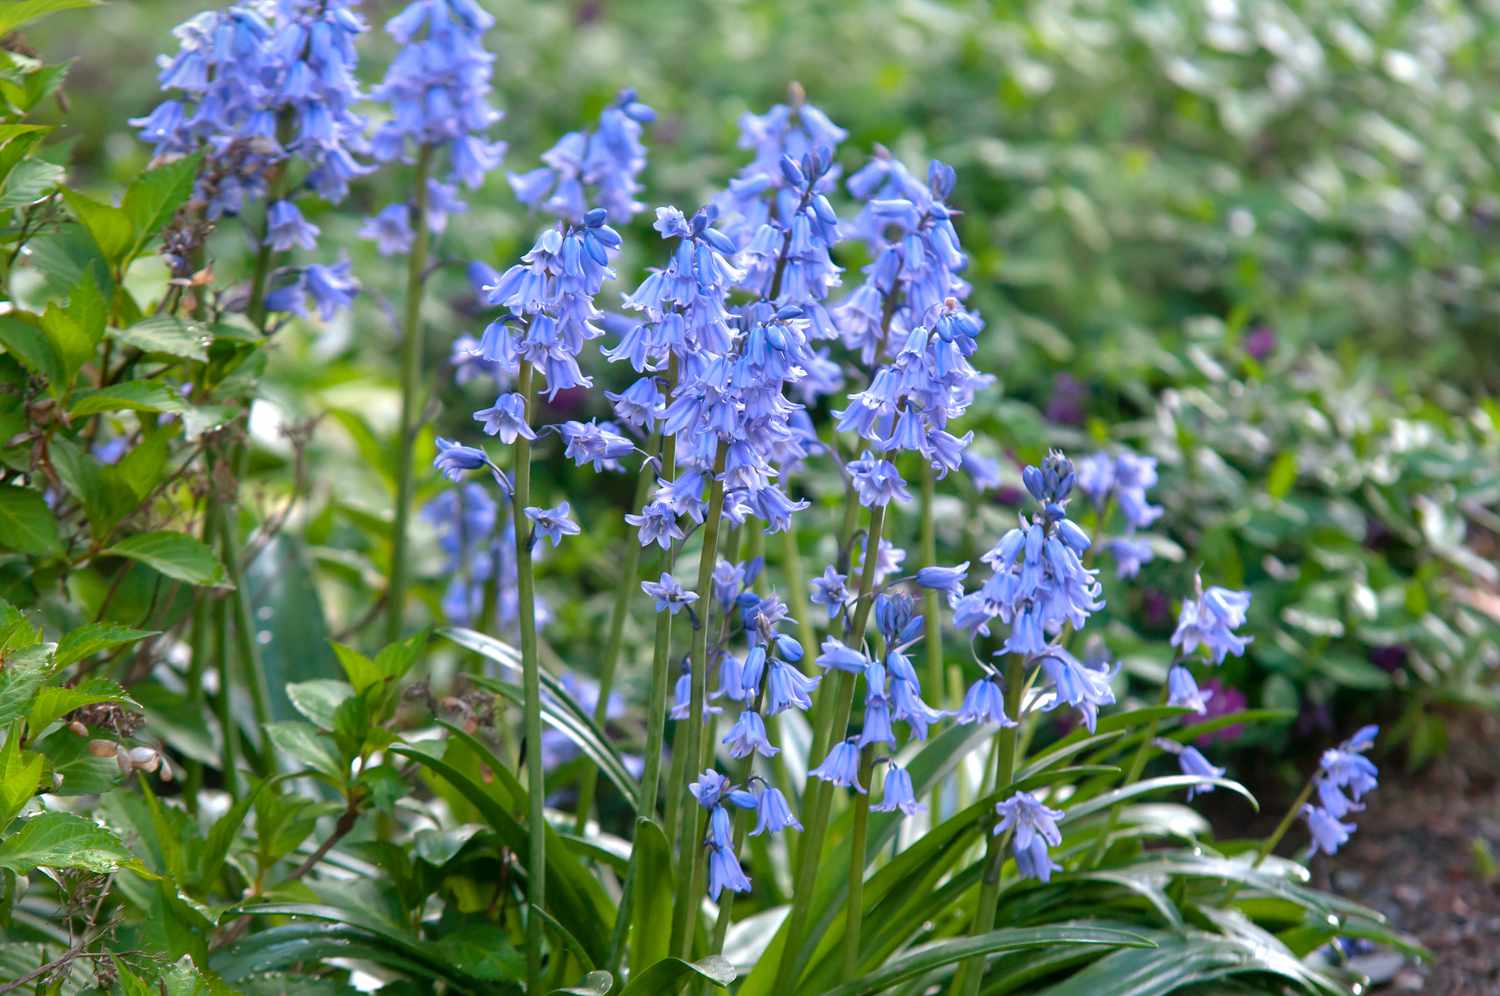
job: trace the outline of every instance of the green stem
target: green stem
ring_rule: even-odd
[[[426,275],[429,235],[426,219],[428,178],[431,171],[434,152],[432,145],[424,145],[419,152],[415,171],[413,199],[410,210],[413,238],[409,254],[401,358],[401,406],[397,455],[397,493],[391,540],[392,551],[391,572],[387,596],[385,637],[387,643],[396,641],[401,635],[407,583],[408,563],[407,532],[413,486],[413,452],[420,410],[423,339],[420,318],[421,302]]]
[[[660,611],[657,615],[651,678],[646,715],[647,734],[636,821],[654,820],[657,814],[660,791],[661,760],[664,749],[668,690],[670,683],[671,613]],[[632,851],[612,934],[608,968],[611,973],[617,973],[622,962],[641,857],[641,848],[635,847]],[[663,482],[671,482],[675,475],[676,436],[669,436],[662,441],[660,477]],[[675,550],[674,544],[664,551],[661,558],[662,569],[671,572]],[[677,359],[673,356],[668,371],[669,382],[676,383]],[[666,837],[670,845],[672,838],[669,830]]]
[[[855,795],[850,847],[850,855],[843,966],[843,979],[857,978],[860,962],[866,849],[871,796],[874,792],[872,781],[874,762],[873,746],[867,746],[862,749],[859,770],[859,782],[867,788],[867,793]]]
[[[602,729],[606,723],[609,703],[619,659],[623,650],[624,628],[632,595],[639,592],[639,567],[641,548],[633,531],[627,531],[623,540],[625,549],[620,581],[614,597],[608,627],[604,655],[600,663],[598,696],[594,714],[595,723]],[[580,783],[575,824],[576,833],[583,834],[592,811],[599,770],[592,765],[585,769]],[[639,509],[644,505],[655,482],[654,461],[649,459],[643,465],[639,473],[632,509]],[[652,436],[648,451],[653,457],[660,451],[661,435],[659,428]]]
[[[1307,782],[1271,835],[1261,845],[1252,864],[1252,869],[1258,868],[1273,851],[1289,830],[1309,800],[1316,786],[1316,773]]]
[[[1017,725],[1004,728],[997,735],[995,782],[996,795],[1003,795],[1013,782],[1019,755],[1020,709],[1024,690],[1025,664],[1020,655],[1012,654],[1007,665],[1005,697],[1007,714],[1018,720]],[[1009,835],[990,834],[987,841],[985,862],[979,896],[970,933],[972,937],[992,930],[998,905],[1000,878],[1005,859],[1005,848]],[[956,996],[976,996],[984,974],[986,959],[981,956],[963,963],[955,977],[950,993]]]
[[[530,522],[523,510],[530,504],[531,442],[522,435],[514,441],[512,513],[514,526],[519,628],[522,658],[528,805],[528,905],[545,911],[545,790],[541,744],[540,672],[537,644]],[[535,915],[527,914],[527,991],[530,996],[539,996],[543,991],[542,966],[542,919]],[[525,405],[526,418],[529,423],[532,406],[533,369],[529,361],[520,362],[516,385]]]
[[[804,656],[802,664],[804,672],[810,676],[816,673],[815,660],[818,654],[816,631],[808,601],[807,584],[795,529],[790,526],[782,532],[783,544],[783,571],[787,582],[789,610],[797,620],[799,641],[802,645]]]
[[[942,605],[940,593],[934,590],[927,590],[924,595],[924,618],[928,689],[934,706],[941,708],[944,701],[944,686],[942,630]],[[921,483],[920,566],[937,566],[935,518],[935,484],[933,470],[929,462],[924,459],[921,463]],[[929,806],[931,825],[936,826],[940,820],[941,781],[934,781]]]
[[[773,992],[794,993],[802,968],[799,950],[803,945],[823,843],[827,832],[832,798],[832,785],[809,777],[810,802],[804,806],[804,824],[806,828],[799,853],[791,907],[783,934],[785,942]],[[876,506],[871,509],[864,565],[848,641],[851,646],[861,646],[873,602],[874,579],[879,557],[875,555],[884,526],[885,506]],[[829,692],[833,706],[826,729],[830,731],[842,731],[847,728],[853,700],[854,675],[836,669],[831,676],[832,687]],[[825,745],[831,742],[832,732],[823,737]],[[810,755],[809,762],[818,761],[818,755]]]
[[[703,878],[701,807],[693,805],[689,786],[701,769],[705,753],[703,713],[706,699],[708,663],[707,658],[713,588],[712,584],[725,494],[723,478],[729,444],[721,438],[718,444],[713,467],[709,501],[703,527],[704,533],[699,563],[696,604],[701,607],[690,660],[691,676],[688,720],[683,724],[687,736],[683,755],[687,760],[680,784],[677,788],[682,824],[677,901],[675,905],[671,950],[678,952],[680,957],[691,959]]]
[[[227,599],[217,598],[212,607],[213,631],[213,657],[218,663],[218,721],[221,729],[223,761],[221,771],[223,786],[230,798],[238,799],[240,795],[238,764],[240,755],[239,730],[233,711],[232,696],[234,678],[228,638],[229,620]]]

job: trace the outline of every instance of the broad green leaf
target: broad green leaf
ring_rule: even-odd
[[[124,329],[111,331],[112,338],[148,353],[170,355],[202,362],[207,360],[207,349],[213,340],[203,326],[167,315],[155,315]]]
[[[183,414],[192,408],[178,392],[159,380],[136,380],[124,382],[97,389],[79,393],[70,409],[70,415],[76,418],[111,411],[136,411]]]
[[[1273,461],[1267,473],[1266,485],[1267,491],[1271,498],[1278,500],[1285,498],[1291,491],[1297,479],[1298,467],[1296,452],[1292,450],[1283,450]]]
[[[27,554],[60,556],[63,550],[56,520],[40,493],[10,484],[0,484],[0,547]]]
[[[125,704],[131,702],[123,688],[111,680],[97,676],[91,676],[72,686],[47,686],[38,691],[27,717],[28,726],[33,734],[39,734],[54,722],[71,712],[85,706],[108,702]]]
[[[104,468],[103,473],[106,480],[112,485],[120,484],[127,488],[138,502],[144,500],[162,480],[169,452],[170,431],[161,429],[145,433],[140,443],[130,450],[115,464]]]
[[[502,924],[471,920],[439,938],[431,947],[436,956],[462,969],[466,974],[487,982],[519,981],[525,977],[526,964],[524,955],[511,943],[508,932]]]
[[[208,964],[223,977],[233,982],[246,982],[261,973],[275,972],[299,964],[319,964],[331,958],[350,958],[364,960],[401,972],[434,990],[438,981],[451,986],[456,983],[465,991],[474,984],[455,966],[444,963],[420,946],[394,945],[376,933],[343,923],[296,921],[251,933],[233,945],[214,953]]]
[[[881,968],[856,980],[849,981],[827,992],[825,996],[862,996],[886,992],[897,983],[916,977],[929,971],[967,959],[1011,950],[1040,949],[1085,945],[1125,948],[1150,948],[1155,945],[1147,936],[1126,931],[1082,925],[1058,925],[1054,926],[1014,928],[996,930],[979,936],[940,941],[919,947],[889,962]]]
[[[329,643],[329,632],[320,594],[308,567],[300,540],[283,533],[273,538],[247,568],[244,583],[247,589],[259,645],[261,663],[271,695],[270,704],[274,719],[292,719],[298,716],[285,691],[288,685],[311,679],[337,679],[342,676]]]
[[[134,181],[127,190],[122,201],[122,209],[132,223],[135,237],[136,253],[164,227],[192,193],[202,158],[202,153],[196,153],[147,172]]]
[[[689,962],[676,958],[669,958],[659,961],[633,976],[620,996],[669,996],[677,991],[690,980],[702,980],[724,989],[738,977],[735,969],[728,961],[718,956],[709,956],[697,962]]]
[[[66,177],[66,172],[63,167],[39,158],[27,158],[17,163],[6,178],[0,190],[0,211],[7,211],[37,203],[52,194]]]
[[[0,315],[0,345],[30,372],[47,380],[50,388],[57,392],[63,391],[66,376],[61,356],[44,331],[38,326],[14,314]]]
[[[0,35],[8,34],[30,21],[55,12],[97,6],[100,0],[12,0],[0,7]]]
[[[156,631],[140,630],[102,622],[85,624],[65,634],[59,642],[55,654],[56,665],[60,668],[67,667],[96,653],[156,635]]]
[[[75,443],[60,435],[53,437],[48,449],[53,467],[67,490],[82,503],[89,521],[97,536],[109,524],[108,503],[106,487],[100,471],[100,463]]]
[[[64,199],[74,214],[89,232],[95,244],[106,259],[117,265],[125,260],[133,245],[134,230],[129,216],[120,208],[93,199],[72,189],[64,188],[62,192]]]
[[[62,362],[64,387],[70,386],[78,371],[94,356],[96,341],[82,323],[55,301],[51,301],[47,306],[40,319],[43,330]]]
[[[325,776],[332,785],[339,786],[346,780],[348,773],[334,752],[332,742],[311,725],[295,721],[273,722],[266,727],[267,736],[274,747],[300,763]]]
[[[334,727],[334,716],[340,705],[355,695],[355,690],[346,682],[320,679],[288,685],[286,690],[291,703],[301,715],[318,727],[326,731],[332,731]]]
[[[631,913],[630,965],[650,965],[666,957],[670,941],[673,899],[675,887],[671,851],[663,830],[654,820],[637,820],[633,848],[639,852],[638,880],[635,887]]]
[[[160,531],[134,535],[106,549],[103,554],[125,557],[145,564],[169,577],[195,585],[218,585],[224,583],[224,569],[213,551],[197,539],[182,533]]]
[[[106,874],[127,866],[138,865],[126,847],[112,831],[74,814],[63,812],[46,812],[25,820],[0,843],[0,867],[23,875],[38,867],[63,868],[79,868],[99,874]]]

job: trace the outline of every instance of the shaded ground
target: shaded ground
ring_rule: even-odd
[[[1466,715],[1451,721],[1449,755],[1416,773],[1401,772],[1391,760],[1384,767],[1381,787],[1369,800],[1369,808],[1357,818],[1359,833],[1334,859],[1321,859],[1313,866],[1320,885],[1383,911],[1397,927],[1419,939],[1434,955],[1431,964],[1405,964],[1374,992],[1483,996],[1500,995],[1500,878],[1493,863],[1500,854],[1500,716]]]

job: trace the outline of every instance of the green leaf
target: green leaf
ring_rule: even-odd
[[[4,829],[36,792],[43,772],[45,758],[41,754],[20,749],[20,737],[13,728],[0,752],[0,833]]]
[[[28,726],[33,735],[40,733],[58,719],[77,709],[90,705],[108,702],[123,704],[130,703],[129,697],[117,683],[103,677],[91,676],[75,685],[64,687],[50,686],[39,689],[27,717]]]
[[[576,986],[556,989],[549,992],[548,996],[608,996],[614,985],[613,975],[606,971],[600,970],[589,972],[582,982]]]
[[[207,349],[212,343],[212,338],[203,326],[192,322],[187,322],[169,315],[157,315],[124,329],[111,331],[112,338],[150,354],[165,354],[202,362],[208,359]]]
[[[69,387],[80,368],[93,357],[96,343],[82,323],[55,301],[49,302],[40,319],[43,330],[63,363],[63,388]]]
[[[1152,948],[1155,944],[1145,936],[1120,930],[1078,925],[1060,926],[1012,928],[997,930],[978,936],[941,941],[915,948],[863,977],[843,984],[827,992],[825,996],[861,996],[886,992],[897,983],[920,976],[932,970],[970,958],[1008,951],[1083,945],[1135,948]]]
[[[192,407],[174,390],[162,381],[148,380],[128,381],[80,393],[70,408],[70,415],[76,418],[111,411],[142,411],[146,412],[184,414]]]
[[[303,716],[319,728],[328,731],[333,731],[335,711],[347,700],[355,695],[355,689],[345,682],[330,680],[313,680],[288,685],[286,691],[294,708]]]
[[[667,996],[678,991],[688,980],[701,979],[711,983],[719,988],[725,988],[738,977],[734,967],[724,958],[717,956],[709,956],[694,964],[677,958],[666,958],[635,974],[620,996]]]
[[[4,483],[0,488],[0,547],[26,554],[60,556],[63,550],[56,520],[39,492]]]
[[[433,981],[460,985],[460,991],[467,991],[474,985],[455,967],[442,962],[420,946],[393,944],[376,933],[338,922],[326,923],[303,921],[274,927],[253,933],[231,946],[214,953],[210,962],[211,967],[231,982],[249,981],[258,975],[300,964],[317,965],[335,957],[365,960],[393,969],[427,985],[424,991],[437,989]]]
[[[55,654],[56,665],[60,668],[67,667],[96,653],[156,635],[156,631],[139,630],[110,623],[101,622],[85,624],[65,634],[59,642]]]
[[[305,723],[294,721],[269,723],[265,732],[275,748],[326,777],[332,785],[339,786],[346,780],[348,772],[334,752],[330,740],[319,733],[315,727]]]
[[[106,549],[103,554],[125,557],[146,564],[166,576],[195,585],[218,585],[224,583],[224,569],[213,551],[197,539],[182,533],[160,531],[134,535]]]
[[[108,504],[106,487],[100,472],[100,464],[73,441],[59,435],[53,437],[48,448],[48,454],[60,480],[70,493],[82,503],[89,521],[97,536],[108,523]]]
[[[7,211],[37,203],[52,194],[67,175],[63,167],[39,158],[28,158],[17,163],[6,178],[0,190],[0,211]]]
[[[1094,996],[1105,991],[1112,996],[1155,996],[1235,974],[1272,973],[1308,989],[1319,976],[1287,953],[1264,943],[1194,931],[1184,936],[1159,935],[1154,948],[1117,951],[1105,956],[1061,983],[1040,991],[1047,996]],[[1324,991],[1347,992],[1345,987],[1329,987],[1324,979]]]
[[[510,941],[508,932],[501,924],[470,920],[439,939],[432,945],[433,953],[445,961],[461,968],[467,974],[487,982],[517,981],[524,978],[526,967],[525,958]]]
[[[14,314],[0,315],[0,345],[30,372],[47,380],[50,386],[60,392],[65,386],[63,382],[66,377],[62,359],[54,345],[40,327]]]
[[[23,875],[38,867],[63,868],[79,868],[99,874],[107,874],[123,867],[139,865],[125,846],[113,832],[79,816],[64,812],[46,812],[22,822],[13,834],[0,842],[0,867]]]
[[[1071,806],[1063,802],[1065,815],[1061,823],[1071,822],[1110,808],[1131,798],[1154,792],[1191,788],[1195,786],[1210,786],[1226,788],[1242,796],[1258,811],[1259,807],[1257,800],[1244,786],[1234,780],[1187,775],[1174,775],[1142,780],[1102,794]]]
[[[654,820],[637,820],[633,846],[640,858],[638,883],[632,907],[630,965],[650,965],[666,957],[670,941],[673,898],[675,891],[671,849],[662,828]],[[649,887],[641,888],[639,883],[649,883]]]
[[[320,594],[309,570],[300,541],[283,533],[274,537],[246,569],[245,581],[260,646],[261,663],[271,692],[272,715],[277,719],[292,719],[298,715],[286,694],[286,686],[310,679],[336,679],[342,676],[328,642],[329,634]]]
[[[93,199],[72,189],[64,188],[62,192],[64,199],[74,214],[89,232],[95,244],[106,259],[117,265],[123,261],[132,248],[134,230],[129,216],[122,209]]]
[[[1280,500],[1286,497],[1295,485],[1298,469],[1296,453],[1291,450],[1283,450],[1273,461],[1267,473],[1266,490],[1272,499]]]
[[[129,490],[137,502],[144,500],[161,481],[168,457],[170,432],[159,429],[146,432],[141,442],[124,455],[115,465],[104,467],[103,474],[111,486],[122,485]]]
[[[97,6],[101,0],[12,0],[0,7],[0,35],[8,34],[30,21],[55,12]]]
[[[192,193],[202,158],[201,151],[147,172],[134,181],[127,190],[122,201],[122,209],[132,224],[135,235],[134,251],[138,251],[163,228]]]

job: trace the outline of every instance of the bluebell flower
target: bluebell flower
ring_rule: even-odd
[[[1341,745],[1324,751],[1315,780],[1318,802],[1316,808],[1327,816],[1321,821],[1326,827],[1352,812],[1363,810],[1361,800],[1366,793],[1378,787],[1378,769],[1364,754],[1372,745],[1379,727],[1365,726]],[[1353,825],[1347,828],[1352,833]]]
[[[657,582],[646,581],[641,583],[642,590],[655,600],[655,612],[665,611],[673,615],[677,614],[680,610],[698,600],[697,593],[687,590],[669,573],[664,572]]]
[[[558,505],[547,509],[528,507],[523,510],[526,517],[533,522],[535,535],[550,542],[555,549],[564,535],[577,535],[580,531],[579,525],[571,519],[569,503],[565,501]]]
[[[966,561],[954,567],[930,566],[920,568],[915,575],[917,586],[946,593],[950,605],[954,604],[963,593],[963,588],[970,563]]]
[[[267,241],[275,252],[287,251],[295,246],[310,250],[315,248],[319,228],[307,221],[293,202],[280,199],[269,206],[267,214]]]
[[[691,714],[691,669],[685,661],[683,667],[674,687],[674,699],[669,711],[669,717],[675,720],[687,719]],[[703,707],[702,718],[706,719],[722,712],[721,708],[705,702]]]
[[[386,256],[404,255],[410,251],[414,237],[410,219],[411,211],[407,204],[391,204],[373,216],[365,219],[358,233],[361,238],[374,241],[380,254]]]
[[[741,593],[747,587],[747,565],[734,563],[720,558],[714,568],[711,581],[715,597],[726,614],[730,611]]]
[[[1203,590],[1200,579],[1198,597],[1183,602],[1177,626],[1170,643],[1185,656],[1201,646],[1212,656],[1214,663],[1219,664],[1230,654],[1241,655],[1253,638],[1237,635],[1234,631],[1244,624],[1251,597],[1249,592],[1236,591],[1216,586]]]
[[[851,787],[861,793],[867,793],[865,787],[859,784],[858,777],[860,762],[860,749],[852,739],[847,739],[835,745],[823,763],[810,771],[809,775],[842,787]]]
[[[497,396],[493,406],[474,412],[474,420],[482,423],[484,433],[497,437],[505,444],[511,444],[519,437],[534,441],[536,434],[526,422],[526,401],[520,394],[513,392]]]
[[[1307,804],[1303,807],[1300,815],[1306,820],[1312,840],[1309,851],[1309,856],[1320,851],[1332,857],[1357,829],[1356,824],[1344,822],[1324,807]]]
[[[918,686],[913,682],[900,678],[892,678],[890,684],[890,697],[893,718],[908,725],[910,735],[917,740],[925,740],[931,724],[951,714],[945,711],[932,708],[920,696]]]
[[[743,694],[748,697],[758,694],[762,680],[766,672],[767,653],[764,645],[756,645],[751,647],[747,654],[741,670],[741,682]]]
[[[1035,877],[1044,882],[1049,881],[1051,872],[1060,868],[1051,859],[1048,848],[1061,844],[1061,833],[1056,821],[1064,817],[1063,811],[1049,808],[1029,793],[1022,791],[995,805],[995,810],[1001,817],[991,833],[998,834],[1010,830],[1013,834],[1012,848],[1016,858],[1018,870],[1023,877]]]
[[[591,420],[586,423],[568,420],[557,427],[565,442],[565,456],[580,466],[590,463],[595,471],[620,469],[619,459],[630,455],[636,450],[632,441],[614,431],[612,426]]]
[[[889,702],[876,686],[866,700],[863,727],[857,742],[861,748],[882,742],[892,748],[896,747],[896,739],[892,725],[892,718]]]
[[[736,892],[748,892],[751,888],[751,883],[744,873],[732,849],[723,847],[711,847],[708,862],[708,893],[716,902],[724,889]]]
[[[1177,755],[1182,774],[1205,778],[1220,778],[1224,776],[1226,769],[1212,765],[1195,747],[1176,744],[1171,741],[1158,741],[1158,745]],[[1209,784],[1199,784],[1190,787],[1187,791],[1187,800],[1192,800],[1195,796],[1214,791],[1216,786]]]
[[[434,466],[450,480],[456,482],[461,481],[465,472],[480,469],[489,466],[487,455],[481,449],[456,443],[439,436],[436,440],[438,452],[434,460]]]
[[[853,597],[847,585],[847,575],[837,572],[833,566],[829,564],[820,576],[813,578],[810,582],[809,600],[812,604],[825,606],[830,621],[836,618]]]
[[[873,811],[882,812],[892,812],[899,811],[908,817],[926,809],[926,805],[917,801],[909,773],[892,761],[888,766],[883,785],[882,800],[869,808]]]
[[[746,694],[743,685],[743,668],[740,659],[725,650],[719,653],[718,686],[710,695],[710,699],[728,698],[733,701],[742,702],[753,696]]]
[[[641,189],[637,179],[647,160],[640,138],[643,126],[655,119],[655,111],[637,99],[635,91],[627,88],[602,112],[596,129],[568,133],[541,157],[544,165],[523,174],[510,174],[509,181],[518,200],[531,207],[536,207],[570,221],[579,221],[591,202],[604,206],[613,222],[626,222],[644,207],[635,197]]]
[[[766,714],[775,715],[789,708],[805,711],[811,708],[809,694],[820,682],[820,677],[808,677],[796,668],[778,658],[770,660],[766,692]]]
[[[1101,545],[1101,551],[1111,557],[1115,562],[1116,576],[1121,579],[1128,579],[1137,576],[1142,566],[1154,559],[1154,551],[1152,545],[1147,541],[1130,535],[1106,538]]]
[[[847,468],[861,504],[870,507],[887,504],[891,501],[910,502],[911,495],[895,466],[890,461],[875,458],[867,450],[860,459],[848,462]]]
[[[836,637],[826,637],[821,647],[821,652],[815,662],[820,666],[826,668],[834,668],[854,674],[862,674],[868,662],[866,655],[845,645]]]
[[[275,285],[265,298],[266,309],[271,312],[289,313],[302,317],[308,316],[307,300],[309,296],[323,321],[331,320],[337,312],[351,305],[360,290],[359,282],[353,277],[349,260],[342,260],[333,266],[315,264],[280,272],[272,279]]]
[[[1003,728],[1017,726],[1016,722],[1005,713],[1004,693],[992,677],[982,677],[971,685],[965,695],[960,708],[954,716],[955,721],[964,725],[979,723],[993,723]]]
[[[876,570],[874,580],[877,586],[883,584],[885,580],[899,572],[906,556],[906,552],[887,539],[882,538],[877,548]],[[868,544],[861,538],[856,551],[858,555],[851,569],[858,574],[863,574],[865,549]]]
[[[728,746],[730,757],[738,759],[757,754],[763,757],[772,757],[781,751],[769,742],[765,725],[760,715],[752,710],[747,710],[742,712],[731,729],[721,742]]]
[[[1204,714],[1207,710],[1207,704],[1213,696],[1212,690],[1200,690],[1190,670],[1181,665],[1174,665],[1168,673],[1168,705],[1188,708],[1199,714]]]
[[[710,808],[709,820],[706,830],[705,843],[713,847],[726,848],[732,848],[733,844],[732,823],[728,809],[724,805],[716,804]]]
[[[1052,688],[1053,697],[1044,708],[1049,711],[1063,704],[1076,708],[1082,715],[1086,727],[1092,734],[1096,728],[1098,707],[1116,702],[1110,683],[1111,679],[1117,670],[1080,661],[1061,646],[1054,644],[1036,659]]]
[[[748,836],[758,836],[766,832],[777,833],[788,827],[801,831],[803,827],[791,811],[782,793],[772,785],[764,785],[757,798],[757,824]]]

